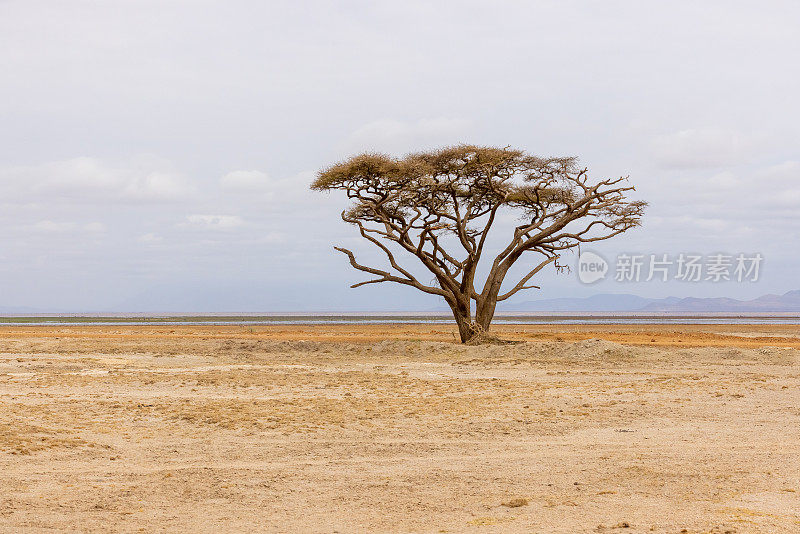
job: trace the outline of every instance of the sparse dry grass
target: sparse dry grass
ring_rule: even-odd
[[[29,455],[41,451],[57,449],[69,449],[85,447],[90,447],[94,445],[78,437],[70,437],[68,431],[51,429],[25,423],[5,422],[0,422],[0,452],[16,455]]]
[[[800,359],[789,327],[688,327],[679,348],[677,328],[597,327],[555,329],[510,327],[502,334],[534,341],[512,345],[467,347],[446,342],[447,329],[402,325],[396,327],[334,328],[134,327],[0,328],[0,531],[86,530],[246,531],[593,532],[796,532],[800,525]]]

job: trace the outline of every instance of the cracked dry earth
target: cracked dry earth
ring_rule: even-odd
[[[0,329],[0,532],[84,531],[89,532],[632,532],[697,533],[800,532],[800,339],[797,327],[671,327],[586,327],[508,327],[504,333],[528,341],[514,345],[467,347],[454,344],[447,327],[371,326],[366,340],[328,326],[277,327],[8,327]]]

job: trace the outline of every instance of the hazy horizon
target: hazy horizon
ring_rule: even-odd
[[[629,293],[597,293],[584,297],[558,297],[550,299],[519,299],[498,305],[497,316],[522,315],[579,315],[583,314],[628,315],[637,315],[655,314],[680,316],[688,314],[713,315],[747,314],[780,316],[800,313],[800,309],[786,309],[777,311],[729,310],[657,310],[651,311],[637,308],[632,304],[630,309],[603,309],[581,308],[581,302],[591,303],[596,301],[601,307],[620,302],[625,303],[637,298],[643,301],[665,301],[675,299],[690,299],[694,297],[677,297],[673,296],[650,298],[642,297]],[[370,317],[400,315],[422,315],[439,314],[449,317],[452,313],[444,302],[432,307],[415,309],[385,308],[366,308],[359,310],[346,309],[262,310],[251,311],[231,310],[222,311],[214,310],[196,310],[192,311],[163,309],[141,310],[48,310],[19,307],[19,308],[0,306],[0,317],[29,316],[104,316],[154,317],[159,316],[185,317],[200,316],[307,316],[329,316],[333,315],[354,316],[361,315]],[[791,293],[794,298],[800,293],[800,289],[783,293],[762,295],[758,298],[774,296],[783,297]],[[700,301],[712,301],[719,298],[727,299],[731,298],[720,295],[712,298],[699,298]],[[743,304],[758,299],[732,299]],[[566,307],[548,307],[544,305],[565,303]]]

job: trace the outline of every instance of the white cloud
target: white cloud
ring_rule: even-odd
[[[260,171],[233,171],[220,178],[220,185],[223,192],[230,195],[228,198],[220,197],[215,209],[224,210],[233,210],[248,215],[248,219],[257,219],[273,216],[278,214],[317,218],[322,210],[330,206],[341,206],[342,200],[331,195],[327,195],[308,189],[316,177],[316,171],[303,171],[288,177],[276,178]],[[250,214],[241,210],[259,210],[249,218]]]
[[[764,235],[772,235],[780,231],[796,231],[798,223],[797,214],[800,210],[800,162],[787,161],[779,164],[758,168],[747,166],[737,167],[735,171],[726,170],[718,173],[686,172],[679,176],[665,180],[645,195],[652,203],[645,220],[645,226],[658,222],[659,218],[692,222],[682,226],[699,228],[709,235],[715,234],[721,239],[732,236],[734,232],[749,228],[748,232],[757,231]],[[698,236],[690,231],[676,230],[676,235],[687,242]],[[662,235],[655,231],[654,235]]]
[[[104,224],[99,222],[92,222],[84,224],[78,224],[74,222],[64,221],[54,221],[46,219],[33,224],[33,228],[38,231],[48,233],[62,233],[76,231],[83,231],[89,233],[97,234],[105,232],[106,228]]]
[[[724,189],[732,188],[742,184],[742,180],[732,172],[728,171],[724,171],[713,175],[708,180],[708,185]]]
[[[169,170],[155,169],[150,165],[135,164],[128,166],[113,166],[95,158],[79,157],[66,160],[45,163],[38,165],[0,168],[0,179],[3,194],[7,200],[22,202],[44,202],[50,200],[67,201],[73,203],[152,203],[181,201],[191,195],[193,191],[184,176]]]
[[[756,139],[752,136],[746,135],[736,130],[714,129],[688,129],[657,137],[651,142],[651,152],[658,165],[667,168],[702,168],[728,166],[745,162],[753,153],[757,144]]]
[[[104,224],[99,222],[91,222],[83,225],[83,229],[87,232],[96,234],[105,232],[106,228]]]
[[[163,241],[163,238],[153,233],[147,233],[138,237],[136,241],[147,244],[154,244]]]
[[[343,149],[348,152],[367,151],[371,150],[402,154],[426,147],[453,144],[457,144],[464,141],[470,122],[464,119],[439,117],[422,119],[415,121],[381,120],[368,123],[362,126],[349,135],[343,144]]]
[[[182,226],[189,226],[200,227],[210,229],[229,229],[238,227],[244,225],[244,221],[240,216],[230,215],[219,215],[195,214],[187,216],[186,221]]]
[[[43,220],[38,222],[33,225],[34,229],[44,232],[53,233],[61,233],[69,231],[75,228],[75,224],[70,222],[57,222],[49,220]]]
[[[787,161],[780,164],[770,166],[757,173],[758,180],[767,180],[775,184],[792,185],[796,184],[800,182],[800,162],[796,161]]]
[[[221,178],[220,183],[223,189],[228,191],[245,193],[260,192],[265,192],[274,184],[266,173],[254,170],[241,170],[229,172]]]
[[[155,202],[162,201],[178,201],[183,199],[192,192],[180,175],[161,172],[154,172],[143,176],[136,176],[128,180],[124,188],[121,193],[120,198],[132,201],[146,202],[151,201]]]
[[[748,193],[751,203],[755,203],[772,214],[784,214],[796,218],[800,205],[800,162],[794,161],[788,161],[781,164],[768,167],[755,174],[755,178],[749,186],[751,190],[755,184],[757,189]]]

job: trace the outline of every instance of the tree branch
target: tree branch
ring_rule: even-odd
[[[554,256],[549,258],[541,263],[531,271],[516,284],[515,287],[506,293],[497,297],[497,302],[503,301],[520,291],[533,288],[540,289],[540,287],[535,285],[529,286],[524,285],[528,281],[545,267],[558,259],[558,256]]]
[[[359,287],[368,283],[389,282],[393,282],[411,286],[416,288],[424,292],[441,296],[446,296],[446,294],[442,289],[425,285],[413,279],[403,278],[393,275],[389,272],[359,264],[356,260],[354,255],[350,250],[339,247],[332,247],[336,250],[343,253],[348,256],[351,266],[356,269],[365,272],[381,277],[381,278],[358,283],[351,286],[351,288]]]

